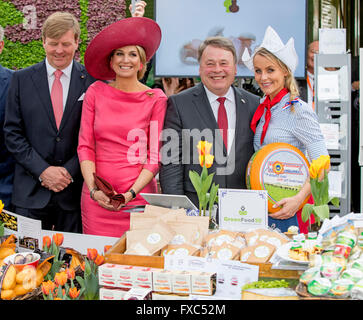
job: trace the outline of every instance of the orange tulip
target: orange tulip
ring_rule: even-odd
[[[83,272],[84,270],[85,272],[85,261],[83,261],[80,266]]]
[[[103,264],[105,261],[105,260],[104,256],[101,255],[97,255],[96,259],[94,261],[98,266]]]
[[[69,295],[71,299],[75,299],[79,296],[80,292],[81,291],[76,289],[78,288],[74,287],[72,288],[70,288],[68,292]]]
[[[4,207],[4,203],[0,200],[0,213],[1,213]]]
[[[98,253],[96,249],[92,249],[88,248],[87,251],[87,258],[94,261],[97,257]]]
[[[104,248],[104,253],[105,253],[113,246],[111,245],[105,245]]]
[[[50,248],[51,244],[51,238],[48,236],[44,236],[43,239],[43,249],[45,249],[45,247],[48,248]]]
[[[56,274],[54,278],[54,280],[56,284],[61,286],[65,285],[65,284],[67,281],[67,276],[66,272],[62,271],[64,272],[56,273]]]
[[[74,279],[75,277],[75,270],[72,268],[67,268],[65,271],[67,275],[67,278],[70,279]]]
[[[59,233],[57,233],[53,235],[53,239],[54,243],[58,246],[62,245],[64,238],[63,234]]]
[[[42,291],[45,295],[49,295],[49,294],[54,292],[55,288],[55,283],[50,280],[49,280],[45,282],[42,282],[42,287],[41,285]]]

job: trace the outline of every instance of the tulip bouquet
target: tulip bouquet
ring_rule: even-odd
[[[339,199],[334,197],[329,197],[329,187],[328,172],[330,168],[330,157],[327,155],[322,155],[317,159],[313,160],[310,165],[309,170],[311,193],[314,200],[314,204],[305,204],[302,211],[302,221],[307,222],[311,214],[313,214],[316,222],[320,227],[320,222],[324,220],[329,218],[329,212],[330,214],[328,203],[331,202],[334,206],[339,207]]]
[[[49,236],[44,236],[43,239],[43,251],[47,252],[54,256],[52,266],[50,270],[46,276],[45,277],[46,280],[53,280],[56,274],[60,270],[64,263],[64,261],[60,260],[59,259],[60,247],[64,241],[64,237],[62,233],[57,233],[52,236],[52,240]]]
[[[213,165],[214,157],[211,153],[212,144],[207,141],[199,141],[197,147],[199,155],[199,162],[202,169],[201,174],[199,174],[195,171],[189,171],[189,177],[197,193],[198,198],[199,202],[199,215],[206,216],[207,205],[208,207],[210,220],[213,206],[217,200],[217,196],[219,185],[217,185],[212,181],[213,179],[214,173],[208,174],[208,169]]]
[[[87,256],[82,267],[84,273],[84,277],[77,276],[76,279],[81,286],[83,294],[85,300],[99,300],[99,293],[98,270],[98,266],[105,262],[104,256],[98,254],[97,249],[87,249]]]
[[[79,290],[74,284],[75,272],[73,268],[69,268],[64,271],[56,273],[53,281],[49,280],[42,283],[42,292],[44,300],[77,300],[81,297],[84,290],[83,288]],[[68,285],[68,279],[71,283],[71,286]]]

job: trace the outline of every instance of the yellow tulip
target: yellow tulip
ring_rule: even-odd
[[[197,150],[198,148],[199,155],[205,155],[210,154],[211,148],[212,148],[212,144],[207,141],[199,141],[198,145],[197,146]]]
[[[199,141],[197,147],[199,155],[199,162],[201,167],[203,167],[205,164],[206,168],[210,168],[212,165],[214,160],[214,156],[210,154],[212,146],[212,143],[210,143],[207,141]]]
[[[315,179],[317,176],[316,166],[314,164],[314,160],[313,160],[309,168],[309,172],[310,178]]]

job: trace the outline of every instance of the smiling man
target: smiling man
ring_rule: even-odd
[[[6,146],[15,158],[16,162],[12,201],[16,213],[34,219],[41,220],[43,229],[51,229],[69,232],[81,232],[80,197],[83,180],[81,175],[77,153],[77,147],[83,96],[89,85],[96,80],[86,73],[85,67],[73,60],[78,46],[80,35],[80,27],[78,21],[72,14],[64,12],[56,12],[47,18],[42,27],[42,39],[46,57],[44,61],[22,70],[15,72],[10,85],[8,98],[6,106],[4,131]]]
[[[214,181],[221,188],[246,188],[245,177],[247,164],[253,153],[253,133],[250,127],[250,122],[259,102],[258,97],[244,90],[233,86],[237,70],[237,60],[234,45],[230,40],[223,37],[212,37],[206,39],[199,47],[198,57],[201,82],[196,86],[169,97],[164,127],[164,145],[162,149],[162,166],[160,170],[160,181],[163,194],[186,194],[198,207],[198,197],[189,178],[189,170],[202,171],[198,161],[197,140],[206,140],[213,143],[212,155],[215,155],[215,160],[208,172],[215,172]]]

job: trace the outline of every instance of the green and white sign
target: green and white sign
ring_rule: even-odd
[[[267,204],[268,198],[267,191],[263,190],[228,189],[219,189],[219,228],[234,231],[246,231],[253,228],[267,228],[268,224],[268,217]]]

